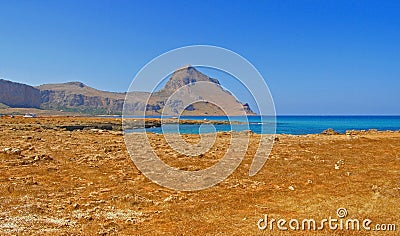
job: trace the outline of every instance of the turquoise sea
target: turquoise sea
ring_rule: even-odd
[[[230,117],[231,121],[245,122],[245,124],[221,124],[213,125],[209,124],[201,125],[193,125],[183,124],[179,125],[167,124],[162,127],[147,128],[146,132],[162,133],[163,131],[168,133],[180,131],[180,133],[189,134],[203,133],[219,131],[236,131],[251,130],[256,133],[273,133],[275,123],[276,127],[276,133],[281,134],[313,134],[320,133],[328,128],[332,128],[338,132],[343,133],[347,130],[366,130],[370,129],[385,130],[400,130],[400,116],[277,116],[275,121],[272,117],[252,116],[246,117]],[[226,121],[229,119],[224,116],[181,116],[180,119],[185,120],[199,120]],[[135,130],[132,132],[142,132],[145,130]]]

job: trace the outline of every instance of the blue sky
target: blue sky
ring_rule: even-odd
[[[90,86],[103,90],[126,91],[136,73],[149,61],[160,54],[178,47],[199,44],[215,45],[235,51],[249,60],[263,75],[271,90],[278,114],[400,114],[400,1],[283,1],[87,1],[0,1],[0,77],[11,80],[36,85],[80,80]]]

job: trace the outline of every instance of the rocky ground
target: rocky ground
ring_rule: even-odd
[[[257,175],[249,178],[248,171],[257,147],[258,135],[252,134],[252,141],[240,166],[228,179],[206,190],[190,192],[180,192],[161,187],[149,180],[137,170],[127,153],[122,132],[113,130],[91,129],[69,131],[58,127],[65,124],[96,123],[100,119],[82,118],[15,118],[1,117],[0,122],[0,234],[96,235],[235,235],[282,234],[278,229],[260,231],[257,226],[257,221],[267,213],[270,218],[297,219],[313,218],[317,220],[337,216],[336,209],[347,208],[349,218],[372,219],[372,227],[377,223],[396,224],[398,233],[400,225],[400,132],[351,132],[341,135],[279,135],[267,163]],[[163,160],[174,167],[191,170],[207,168],[217,161],[229,145],[229,135],[221,133],[217,135],[217,142],[208,153],[200,157],[169,155],[165,141],[160,135],[152,134],[149,137],[157,153],[163,156]],[[326,228],[320,231],[288,231],[300,235],[313,233],[324,234],[378,234],[378,231],[332,231]],[[186,135],[184,139],[194,142],[199,138],[195,135]],[[108,119],[102,118],[101,122],[116,123],[121,121],[112,118]]]

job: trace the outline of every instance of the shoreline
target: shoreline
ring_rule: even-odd
[[[257,142],[262,135],[252,133],[242,162],[232,175],[217,185],[201,191],[185,192],[168,189],[153,183],[140,172],[132,161],[125,146],[125,139],[120,131],[93,129],[69,131],[65,129],[45,129],[45,125],[77,125],[83,122],[102,122],[104,118],[0,118],[0,132],[4,138],[0,139],[0,168],[2,172],[0,190],[0,234],[41,234],[50,232],[54,234],[85,234],[92,235],[107,231],[128,235],[143,232],[154,234],[172,234],[190,232],[194,234],[213,234],[224,231],[228,235],[236,234],[238,227],[251,235],[261,234],[255,223],[266,214],[274,218],[312,218],[319,219],[335,215],[338,208],[346,208],[351,218],[358,216],[371,219],[377,223],[388,222],[400,225],[399,219],[392,217],[400,215],[399,203],[400,195],[400,158],[400,132],[370,132],[334,135],[313,134],[305,135],[278,135],[267,161],[258,174],[249,177],[249,169],[258,147]],[[182,155],[171,150],[161,134],[148,134],[149,141],[165,163],[178,169],[192,171],[208,168],[220,160],[230,144],[230,135],[218,133],[215,145],[203,155],[195,157]],[[197,143],[199,135],[189,134],[182,137],[189,143]],[[238,142],[246,141],[246,135],[239,135]],[[235,227],[225,224],[227,215]],[[109,123],[122,121],[116,119],[106,119]],[[333,233],[327,229],[318,233],[327,234]],[[141,149],[139,138],[137,149]]]
[[[1,123],[8,124],[19,123],[19,125],[31,125],[38,128],[49,129],[65,129],[69,131],[78,130],[83,130],[96,129],[103,130],[122,131],[123,126],[126,128],[134,130],[138,129],[159,127],[163,124],[181,124],[190,125],[211,124],[215,125],[230,124],[229,121],[203,120],[180,120],[172,118],[164,119],[163,123],[160,118],[126,118],[123,125],[122,118],[108,117],[91,117],[81,116],[77,117],[73,116],[41,116],[33,118],[27,118],[20,116],[16,116],[12,118],[9,116],[2,116],[0,119]],[[314,135],[318,134],[325,135],[343,135],[362,134],[385,133],[399,133],[400,129],[396,130],[379,130],[374,128],[368,129],[350,129],[343,132],[338,132],[328,127],[323,132],[317,133],[292,134],[288,133],[278,133],[275,135],[294,135],[298,136],[305,135]],[[248,132],[249,130],[243,131],[217,131],[217,133],[242,132]],[[231,122],[231,124],[247,124],[244,122]],[[150,133],[158,133],[156,132],[147,132]]]

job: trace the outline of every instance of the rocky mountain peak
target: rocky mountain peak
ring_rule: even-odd
[[[190,84],[198,82],[203,81],[211,82],[219,85],[220,84],[218,80],[216,79],[211,78],[204,74],[199,71],[195,68],[190,65],[186,65],[186,66],[180,68],[175,71],[162,90],[167,91],[175,91],[181,87]]]

